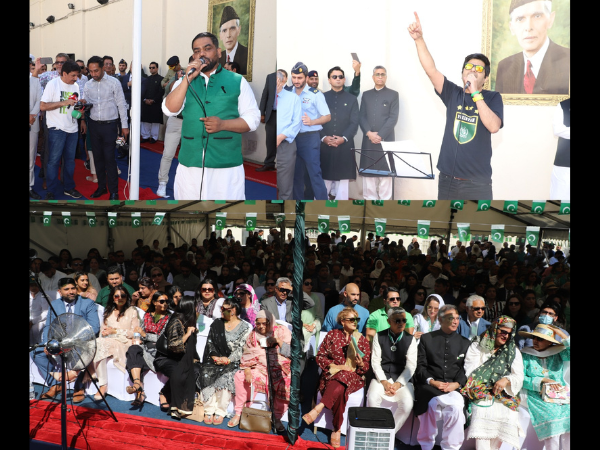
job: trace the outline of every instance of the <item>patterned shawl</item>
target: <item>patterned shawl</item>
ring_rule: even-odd
[[[512,410],[516,411],[520,403],[519,396],[510,396],[503,390],[499,395],[493,395],[493,388],[495,383],[502,378],[511,373],[511,367],[516,354],[515,338],[517,326],[516,321],[507,316],[499,316],[490,326],[487,331],[480,336],[475,338],[472,342],[477,342],[484,351],[492,353],[492,356],[485,362],[471,373],[465,385],[460,392],[468,398],[472,402],[485,399],[491,396],[496,400]],[[501,326],[510,327],[512,331],[506,343],[493,353],[497,331]]]

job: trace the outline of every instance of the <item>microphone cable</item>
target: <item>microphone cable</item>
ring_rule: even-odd
[[[206,126],[205,125],[206,138],[203,135],[202,139],[202,143],[203,147],[202,152],[202,169],[201,182],[199,196],[199,200],[203,200],[201,199],[203,185],[205,170],[205,160],[207,145],[208,147],[209,134],[206,130]],[[192,90],[193,95],[196,99],[200,105],[206,119],[207,116],[204,104],[193,87],[190,81],[187,72],[185,76],[189,86]],[[206,91],[208,88],[208,84],[206,84]],[[203,76],[201,72],[199,76]],[[205,138],[207,143],[204,143]]]

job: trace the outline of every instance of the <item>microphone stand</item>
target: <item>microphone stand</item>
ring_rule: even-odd
[[[49,354],[56,356],[60,355],[61,361],[61,386],[62,390],[61,405],[61,443],[62,449],[67,450],[67,422],[66,418],[67,408],[67,392],[66,369],[66,362],[64,357],[62,356],[63,350],[60,342],[55,340],[42,344],[36,344],[29,349],[31,350],[43,346],[47,348]],[[46,300],[52,312],[63,329],[66,328],[61,321],[52,304],[36,276],[30,270],[30,279],[34,279],[43,296]],[[119,422],[108,404],[106,399],[99,389],[98,385],[91,375],[87,366],[84,369],[100,394],[105,404],[112,416],[115,422]],[[83,365],[80,354],[74,348],[70,351],[74,351]],[[55,346],[48,347],[52,342]]]

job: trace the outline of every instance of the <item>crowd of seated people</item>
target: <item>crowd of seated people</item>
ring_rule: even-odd
[[[301,297],[303,350],[313,336],[317,345],[316,353],[302,356],[302,377],[307,360],[313,356],[322,373],[314,380],[322,400],[302,416],[307,425],[313,423],[325,408],[333,412],[332,446],[339,447],[342,419],[349,395],[363,388],[367,406],[380,406],[382,399],[397,403],[394,413],[397,432],[412,412],[420,418],[417,438],[422,448],[432,449],[437,435],[436,418],[445,420],[442,448],[459,449],[465,438],[475,439],[478,449],[497,449],[504,442],[515,445],[523,431],[518,426],[519,392],[527,394],[533,428],[549,448],[568,448],[570,405],[545,406],[542,393],[565,385],[561,363],[570,359],[570,258],[546,245],[540,249],[505,244],[498,252],[490,242],[471,242],[469,246],[431,243],[424,254],[414,245],[371,236],[363,247],[354,238],[342,239],[334,233],[317,247],[307,240]],[[97,305],[105,308],[101,323],[96,325],[100,351],[89,368],[101,388],[96,400],[106,393],[106,361],[112,358],[116,368],[129,374],[128,393],[135,393],[134,407],[145,402],[143,375],[154,370],[171,377],[160,393],[160,408],[179,419],[192,413],[195,393],[204,407],[204,423],[221,425],[231,401],[235,412],[226,425],[236,427],[251,391],[265,393],[267,362],[272,372],[275,428],[283,431],[281,419],[287,410],[290,392],[291,335],[285,323],[291,323],[294,271],[293,240],[281,241],[276,229],[266,238],[251,233],[245,244],[213,234],[202,242],[160,248],[157,241],[150,247],[139,240],[128,261],[122,249],[102,257],[97,249],[90,249],[85,259],[73,257],[66,248],[46,261],[36,257],[30,267],[50,300],[61,304],[57,311],[65,312],[70,302],[82,304],[74,309],[81,316]],[[30,343],[42,342],[52,317],[36,281],[30,281]],[[36,349],[34,363],[45,366],[50,388],[43,396],[50,399],[60,392],[57,373],[48,370],[48,356]],[[201,359],[195,350],[198,316],[210,318],[209,337]],[[467,437],[463,431],[467,403],[471,427]],[[133,332],[141,333],[141,342],[133,343]],[[483,424],[488,420],[497,420],[493,430]],[[77,402],[85,398],[78,382]],[[562,420],[548,424],[549,413]],[[79,382],[80,374],[71,373],[68,378]],[[502,361],[501,371],[492,363]],[[544,361],[553,362],[545,370]]]

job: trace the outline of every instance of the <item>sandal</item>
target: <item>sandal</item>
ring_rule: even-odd
[[[213,416],[211,415],[205,415],[204,418],[204,423],[207,424],[212,424],[213,422]]]
[[[100,386],[98,391],[93,397],[95,401],[100,401],[104,398],[102,397],[106,397],[107,387],[107,385],[103,385],[105,386]]]
[[[285,427],[282,423],[280,419],[275,419],[274,423],[276,431],[279,432],[281,432],[285,431]]]
[[[94,183],[98,183],[98,179],[91,176],[86,176],[86,180],[89,181],[93,182]]]
[[[224,418],[222,416],[214,415],[213,424],[214,425],[221,425],[223,422]]]
[[[145,392],[140,388],[137,393],[136,397],[132,403],[131,404],[132,406],[136,406],[134,407],[140,406],[145,402],[146,396]]]
[[[227,424],[228,427],[232,428],[238,426],[240,422],[241,417],[238,415],[236,415],[232,418],[231,418]]]
[[[133,386],[127,386],[126,388],[126,392],[129,394],[133,394],[137,392],[141,389],[142,389],[142,386],[139,378],[135,378],[134,380],[133,378],[134,383]],[[137,388],[136,386],[137,384]]]
[[[163,412],[169,412],[170,408],[170,406],[168,402],[166,402],[166,396],[162,392],[159,392],[159,398],[160,410]],[[160,397],[162,397],[165,401],[163,402],[162,402]]]

